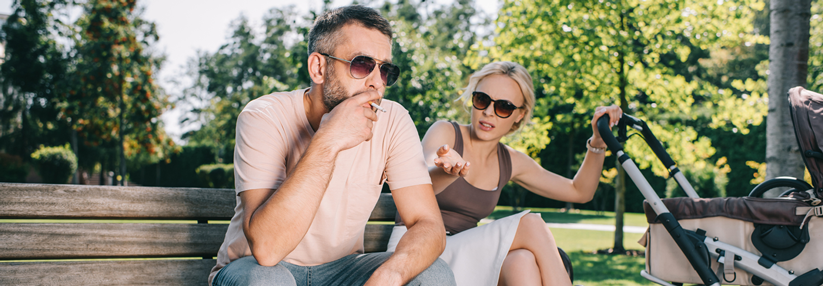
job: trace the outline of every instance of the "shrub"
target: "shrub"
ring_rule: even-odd
[[[26,177],[28,173],[28,165],[23,161],[21,157],[4,153],[0,153],[0,182],[18,182],[20,183],[25,182]]]
[[[68,143],[64,146],[50,147],[45,147],[41,145],[39,149],[32,154],[33,162],[35,167],[45,183],[66,184],[77,169],[77,158],[74,153],[70,149]]]
[[[218,188],[234,188],[234,175],[233,164],[210,164],[206,165],[202,165],[197,168],[197,173],[200,184],[201,187]]]

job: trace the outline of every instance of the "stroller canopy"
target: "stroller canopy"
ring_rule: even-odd
[[[818,198],[823,198],[823,95],[807,90],[799,86],[789,90],[788,95],[791,106],[790,109],[796,136],[799,144],[804,162],[811,176],[812,182]]]

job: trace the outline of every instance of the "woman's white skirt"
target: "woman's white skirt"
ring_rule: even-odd
[[[440,258],[448,263],[454,274],[458,286],[488,285],[492,286],[497,285],[502,264],[510,249],[522,216],[528,214],[529,209],[521,212],[447,237],[447,245]],[[387,251],[394,252],[398,243],[407,230],[405,226],[395,226],[390,238]]]

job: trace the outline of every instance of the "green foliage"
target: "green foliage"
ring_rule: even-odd
[[[809,52],[808,69],[809,76],[808,83],[808,89],[818,92],[823,92],[823,1],[817,0],[812,2],[811,10],[810,27]]]
[[[184,89],[183,94],[174,98],[174,101],[190,109],[190,114],[181,121],[185,124],[200,124],[201,128],[183,135],[189,142],[214,147],[215,151],[234,144],[237,117],[248,102],[261,96],[277,91],[288,91],[309,85],[308,73],[305,67],[307,59],[307,44],[303,37],[307,37],[312,17],[300,17],[293,5],[283,8],[272,8],[263,18],[265,38],[256,38],[257,30],[249,24],[249,20],[242,16],[231,23],[231,33],[226,43],[213,53],[200,52],[197,57],[189,61],[187,75],[193,79],[193,83]]]
[[[169,105],[165,96],[154,82],[154,75],[159,67],[161,60],[146,49],[159,39],[154,23],[143,20],[134,0],[121,1],[95,0],[84,5],[86,12],[75,24],[79,31],[76,36],[77,63],[72,71],[74,85],[64,93],[63,118],[72,123],[72,128],[77,131],[86,146],[115,147],[120,136],[124,137],[122,148],[129,159],[141,159],[150,163],[165,158],[175,150],[174,144],[161,130],[159,116]]]
[[[66,184],[77,169],[77,158],[67,143],[65,146],[45,147],[41,145],[38,150],[31,154],[31,157],[35,166],[45,183],[58,184]]]
[[[217,163],[216,157],[225,162],[231,162],[232,152],[224,152],[223,156],[216,155],[213,148],[209,146],[187,145],[182,147],[180,152],[174,153],[167,159],[153,164],[142,165],[138,168],[134,168],[130,173],[132,181],[140,185],[148,186],[189,187],[200,187],[198,175],[196,171],[202,165]],[[233,149],[233,145],[228,148]]]
[[[26,177],[28,173],[29,166],[23,161],[21,157],[0,152],[0,182],[16,182],[21,183],[25,182]]]
[[[483,32],[480,28],[488,21],[474,6],[472,0],[460,0],[450,5],[437,5],[422,1],[400,1],[396,4],[387,3],[381,8],[383,15],[391,21],[395,36],[392,52],[393,62],[401,68],[400,78],[396,84],[386,90],[386,98],[396,101],[406,108],[418,129],[418,133],[422,136],[436,120],[449,120],[468,121],[468,103],[454,101],[462,92],[472,70],[463,63],[463,57]]]
[[[67,32],[68,28],[57,18],[68,12],[69,1],[21,0],[13,2],[12,11],[2,28],[0,39],[4,44],[5,52],[4,62],[0,66],[0,149],[10,154],[26,158],[40,145],[61,145],[68,141],[68,123],[58,118],[59,93],[67,83],[67,67],[70,63],[70,57],[65,52],[65,47],[55,39]]]
[[[201,187],[216,188],[234,188],[234,168],[233,164],[209,164],[198,167],[196,171],[198,176]]]

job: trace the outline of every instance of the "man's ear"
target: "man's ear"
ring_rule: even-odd
[[[308,69],[309,75],[313,83],[320,84],[324,83],[324,78],[326,71],[326,66],[327,62],[324,56],[317,52],[313,52],[313,53],[309,55],[308,62]]]

